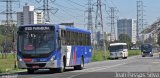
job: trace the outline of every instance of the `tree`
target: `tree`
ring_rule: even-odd
[[[4,57],[6,58],[8,52],[11,52],[13,49],[13,45],[14,47],[13,42],[14,38],[13,40],[14,37],[15,39],[14,34],[15,33],[17,29],[15,25],[11,26],[0,25],[0,50],[2,53],[2,55],[5,54]],[[14,32],[13,33],[13,31],[14,31]]]
[[[158,39],[157,43],[160,47],[160,31],[158,34]]]
[[[118,38],[119,38],[119,42],[126,43],[127,43],[129,49],[131,47],[132,43],[131,42],[131,38],[126,34],[120,34]]]

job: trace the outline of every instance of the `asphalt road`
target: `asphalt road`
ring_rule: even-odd
[[[160,59],[158,55],[154,55],[154,57],[146,57],[136,56],[130,57],[127,59],[120,59],[105,61],[97,62],[93,62],[85,65],[85,68],[82,70],[73,70],[73,68],[72,67],[68,68],[67,69],[64,73],[52,73],[48,70],[40,70],[35,72],[35,74],[27,74],[27,72],[22,72],[17,74],[7,75],[1,76],[1,78],[160,78]]]

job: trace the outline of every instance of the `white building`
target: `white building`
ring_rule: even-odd
[[[43,12],[37,11],[34,10],[34,6],[30,6],[26,5],[23,7],[23,12],[17,12],[17,26],[23,25],[34,24],[39,24],[43,22]]]
[[[126,34],[130,37],[133,44],[135,44],[137,40],[137,31],[136,20],[134,19],[121,19],[117,21],[117,36],[118,36],[121,34]],[[117,38],[118,38],[119,37],[117,37]]]

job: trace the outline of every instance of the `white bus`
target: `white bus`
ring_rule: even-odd
[[[120,58],[127,59],[128,55],[127,43],[111,43],[109,46],[110,57],[111,59],[116,58]]]

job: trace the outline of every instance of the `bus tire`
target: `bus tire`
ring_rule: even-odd
[[[56,73],[56,69],[52,68],[50,70],[51,73]]]
[[[125,57],[126,60],[128,57]]]
[[[34,69],[29,69],[28,67],[27,72],[29,74],[33,74],[34,73]]]
[[[61,67],[57,69],[58,73],[63,73],[65,71],[66,63],[66,59],[64,55],[63,60],[63,62],[62,67]]]
[[[84,58],[82,56],[81,63],[82,64],[74,66],[74,70],[82,70],[84,67]]]

